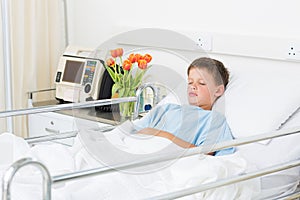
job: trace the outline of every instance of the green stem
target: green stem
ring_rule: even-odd
[[[116,82],[119,82],[119,76],[117,70],[117,65],[116,58],[114,58],[115,63],[114,66],[114,72],[116,76]]]

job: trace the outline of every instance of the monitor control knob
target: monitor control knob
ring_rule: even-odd
[[[86,84],[84,88],[84,92],[87,93],[89,93],[91,90],[91,85],[90,84]]]

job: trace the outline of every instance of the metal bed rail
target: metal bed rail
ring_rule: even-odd
[[[12,110],[4,111],[0,112],[0,118],[4,118],[7,117],[24,115],[41,113],[48,112],[52,112],[56,111],[74,109],[87,108],[97,106],[109,105],[114,104],[129,102],[133,102],[137,100],[137,97],[122,97],[124,98],[106,99],[93,101],[78,103],[73,103],[63,104],[48,106],[44,106],[29,108],[16,110]]]
[[[103,167],[59,175],[51,177],[51,184],[97,175],[110,173],[115,171],[117,169],[128,169],[166,161],[179,158],[175,151],[173,154],[161,154],[160,156],[150,157],[129,163],[121,164],[117,166],[107,167]],[[167,199],[179,197],[222,186],[257,177],[291,168],[293,167],[300,166],[300,160],[295,160],[295,161],[284,163],[280,165],[271,167],[254,172],[241,175],[237,177],[232,177],[224,180],[220,180],[209,184],[202,185],[198,187],[187,189],[180,191],[155,197],[155,199]],[[205,146],[201,146],[185,150],[184,153],[180,152],[183,157],[212,152],[219,150],[260,141],[280,137],[300,133],[300,127],[296,127],[291,129],[281,130],[254,136],[232,140],[216,144],[212,147],[208,148]],[[138,97],[125,97],[127,98],[110,99],[94,101],[90,102],[65,104],[53,106],[47,106],[17,110],[15,110],[0,112],[0,118],[13,116],[55,111],[67,109],[74,109],[91,107],[126,102],[136,101]],[[64,136],[68,137],[76,135],[78,133],[66,133],[59,136],[58,135],[27,139],[28,141],[33,143],[39,140],[45,141],[50,140],[64,138]],[[6,173],[9,173],[10,168]],[[296,193],[294,196],[298,197]],[[7,191],[4,191],[7,195]]]
[[[177,191],[150,198],[148,199],[171,199],[183,197],[189,195],[200,192],[235,183],[259,177],[281,171],[289,169],[295,167],[300,166],[300,159],[288,162],[277,165],[252,172],[239,175],[235,177],[230,177],[226,179],[221,180],[206,184]],[[148,157],[142,160],[111,167],[103,167],[87,170],[71,173],[54,176],[52,178],[52,184],[86,177],[103,174],[111,173],[116,171],[116,169],[126,169],[148,165],[178,158],[178,154],[167,154],[159,156],[152,157]],[[300,126],[292,129],[276,131],[264,134],[246,138],[240,139],[236,139],[232,141],[219,143],[209,151],[214,151],[228,148],[229,147],[237,146],[247,144],[264,140],[274,138],[300,133]],[[208,153],[207,148],[201,146],[186,150],[182,157],[190,156],[199,154]],[[296,192],[290,195],[286,195],[284,199],[295,199],[300,197],[300,192]]]
[[[181,197],[208,190],[227,185],[255,178],[295,167],[300,166],[300,159],[289,162],[248,173],[242,174],[238,176],[225,179],[206,184],[177,191],[170,193],[156,196],[149,199],[172,199]],[[114,172],[118,169],[126,169],[143,166],[155,163],[163,162],[169,160],[178,159],[178,155],[173,153],[154,157],[148,157],[142,160],[139,160],[134,162],[121,164],[117,166],[107,167],[103,167],[59,175],[53,176],[50,179],[52,184],[68,181],[81,178],[84,178],[97,175],[101,175],[109,173]],[[225,148],[247,144],[268,139],[300,133],[300,126],[292,129],[276,131],[273,132],[255,136],[241,139],[236,139],[232,141],[227,142],[223,142],[215,146],[211,151],[220,150]],[[181,157],[185,157],[200,154],[207,153],[207,148],[200,146],[195,148],[187,149]],[[289,199],[294,199],[300,197],[300,192],[295,193],[291,194]],[[3,193],[7,194],[7,187],[3,187]],[[4,174],[10,173],[12,167]],[[10,184],[10,180],[8,183],[6,180],[5,184]]]
[[[50,173],[46,166],[39,162],[35,161],[30,158],[23,158],[12,164],[12,165],[6,172],[3,177],[2,186],[2,200],[10,200],[11,198],[11,185],[15,174],[23,167],[28,166],[26,165],[31,165],[37,168],[41,171],[43,180],[43,200],[50,200],[51,198],[51,178]]]
[[[122,103],[129,102],[136,102],[136,104],[134,108],[134,117],[136,118],[138,115],[139,110],[140,98],[139,98],[143,91],[144,90],[149,87],[153,90],[154,94],[154,101],[157,97],[157,91],[156,87],[154,83],[148,82],[149,83],[144,83],[139,86],[136,92],[136,96],[119,98],[106,99],[84,102],[63,104],[46,106],[34,107],[22,109],[13,110],[1,111],[0,114],[0,118],[1,118],[24,115],[42,113],[47,112],[51,112],[63,110],[78,109],[83,108],[87,108],[99,106],[109,105]],[[50,88],[52,89],[47,89],[35,91],[28,92],[28,96],[32,101],[33,95],[34,93],[50,91],[55,90],[54,88]]]
[[[107,99],[85,102],[77,103],[73,103],[48,106],[34,107],[24,109],[12,110],[4,111],[0,112],[0,118],[16,116],[33,114],[73,109],[89,108],[91,107],[109,105],[122,103],[129,102],[135,102],[139,103],[139,96],[145,88],[150,87],[154,92],[154,88],[151,83],[145,83],[138,88],[136,97],[127,97],[121,98]],[[11,199],[10,189],[13,178],[17,171],[21,168],[26,165],[32,165],[37,167],[41,170],[43,178],[43,185],[44,183],[43,192],[43,199],[51,199],[51,188],[52,180],[48,170],[41,162],[34,161],[30,158],[24,158],[17,161],[10,166],[6,171],[3,177],[2,184],[2,199],[7,200]],[[32,138],[24,138],[30,144],[68,138],[75,137],[78,133],[78,131],[67,132],[58,134],[43,136],[36,137]],[[50,91],[55,89],[48,89],[44,90],[34,91],[28,93],[30,101],[33,97],[33,93]],[[138,106],[135,105],[134,116],[138,116]]]
[[[300,166],[300,159],[297,159],[297,160],[270,167],[259,170],[234,177],[232,177],[218,181],[206,184],[199,186],[192,187],[185,189],[161,195],[149,198],[149,200],[151,199],[152,200],[173,199],[182,197],[201,192],[219,187],[228,185],[247,180],[255,178],[273,173],[289,169],[295,167]],[[292,196],[287,195],[286,197],[291,197],[296,198],[300,197],[300,193],[295,193],[297,194],[292,194]]]
[[[34,144],[42,142],[46,142],[56,140],[65,139],[69,138],[76,137],[78,133],[78,131],[68,131],[70,132],[65,132],[57,134],[53,134],[49,135],[41,136],[26,138],[23,139],[26,141],[30,144]]]
[[[98,174],[104,174],[113,172],[117,169],[123,170],[142,166],[166,161],[176,159],[178,158],[178,154],[175,152],[170,154],[163,154],[152,156],[147,156],[147,158],[134,161],[130,163],[126,163],[110,167],[103,167],[86,170],[54,176],[53,179],[53,183],[63,182],[72,179],[76,179]],[[273,138],[295,134],[300,133],[300,127],[296,127],[291,129],[281,130],[263,134],[234,140],[230,141],[226,141],[218,144],[211,148],[207,148],[206,146],[201,146],[184,150],[184,152],[176,152],[181,154],[181,157],[185,157],[213,152],[219,150],[251,143]],[[300,166],[300,161],[298,161],[298,162]]]

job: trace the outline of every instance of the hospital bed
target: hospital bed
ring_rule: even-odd
[[[173,160],[178,160],[201,155],[208,152],[235,146],[240,154],[252,167],[233,175],[219,178],[188,187],[177,188],[175,191],[167,190],[158,194],[154,192],[153,195],[147,195],[146,198],[153,199],[171,199],[183,197],[190,198],[196,198],[200,196],[191,196],[189,195],[212,191],[217,192],[215,188],[221,189],[227,186],[233,185],[238,188],[237,183],[242,183],[247,180],[256,180],[255,184],[258,194],[254,195],[252,199],[296,199],[300,197],[299,180],[300,152],[298,142],[300,136],[298,98],[295,103],[289,103],[289,106],[296,105],[288,110],[289,112],[286,117],[281,114],[280,126],[266,131],[265,127],[255,133],[253,128],[247,124],[256,122],[250,120],[243,122],[237,119],[238,115],[231,115],[234,102],[238,108],[241,103],[231,97],[242,92],[238,86],[234,87],[236,82],[241,81],[237,75],[233,73],[233,79],[224,96],[225,99],[220,99],[216,105],[216,109],[225,114],[231,127],[236,139],[232,141],[220,143],[208,148],[200,147],[189,149],[179,153],[158,154],[126,163],[118,163],[114,166],[107,167],[99,167],[77,171],[52,175],[43,163],[29,159],[22,159],[14,163],[4,175],[2,194],[2,199],[9,199],[12,179],[17,171],[24,166],[31,165],[35,166],[42,171],[44,181],[43,190],[43,199],[51,199],[50,191],[67,182],[73,182],[84,177],[92,182],[96,176],[104,179],[110,174],[114,174],[116,170],[127,170]],[[138,37],[144,30],[138,30],[130,33],[121,35],[114,38],[101,46],[101,49],[114,48],[112,44],[124,47],[128,52],[132,49],[144,50],[139,44],[143,44],[148,52],[151,49],[153,57],[161,57],[153,63],[160,66],[169,66],[168,59],[182,67],[174,74],[185,82],[184,78],[176,75],[181,74],[185,74],[186,67],[192,59],[200,54],[204,56],[204,52],[195,52],[195,49],[191,48],[191,43],[183,38],[180,38],[182,45],[169,47],[178,53],[185,56],[179,56],[163,49],[170,44],[158,43],[150,39],[146,41]],[[137,101],[137,96],[128,98],[103,100],[91,102],[67,104],[37,108],[32,108],[14,111],[1,112],[0,117],[8,117],[20,115],[55,111],[69,109],[78,109],[103,105],[118,103],[121,101]],[[78,136],[77,132],[36,138],[27,139],[27,143],[37,143]],[[185,85],[176,84],[169,82],[162,77],[158,77],[162,84],[166,85],[174,91],[176,98],[175,100],[184,99],[181,91],[185,90]],[[180,36],[159,30],[146,30],[147,33],[165,35],[169,39],[173,37],[178,39]],[[263,125],[253,123],[253,127],[258,127]],[[214,195],[209,193],[204,193],[209,197]],[[99,51],[100,56],[105,56],[103,52]],[[249,132],[245,131],[245,127],[249,128]],[[284,155],[279,152],[284,150]],[[74,191],[79,189],[74,186]],[[153,81],[150,75],[149,81]],[[247,114],[252,115],[249,110]],[[155,71],[151,74],[158,74]],[[71,189],[67,192],[72,192],[72,186]],[[272,121],[277,121],[274,117]],[[191,170],[186,167],[186,171]],[[87,192],[93,192],[88,189]],[[248,134],[243,135],[244,132]],[[250,95],[249,99],[252,100]]]
[[[81,178],[94,176],[97,175],[113,173],[117,169],[122,170],[131,168],[135,168],[139,166],[149,165],[155,163],[174,159],[178,159],[178,155],[170,154],[166,154],[159,157],[150,157],[130,163],[123,163],[118,166],[102,167],[80,171],[70,173],[51,176],[46,166],[40,162],[27,158],[21,159],[12,164],[4,174],[2,182],[2,199],[10,199],[11,195],[10,191],[13,183],[12,181],[16,172],[25,166],[30,165],[34,166],[42,172],[43,182],[43,199],[51,199],[51,187],[55,186],[55,184]],[[181,197],[227,185],[255,178],[260,177],[300,166],[300,162],[299,158],[294,160],[266,168],[227,178],[204,184],[157,196],[152,197],[149,199],[172,199]],[[33,108],[21,110],[13,112],[4,112],[0,113],[1,117],[13,116],[43,112],[55,111],[60,109],[81,108],[89,106],[106,105],[112,103],[116,103],[128,101],[134,101],[137,99],[131,96],[130,98],[110,100],[99,100],[98,102],[88,103],[79,103],[71,105],[57,106],[51,106],[43,108]],[[210,151],[218,150],[234,146],[245,145],[247,144],[279,137],[284,137],[300,133],[300,127],[291,129],[272,132],[256,136],[238,139],[232,141],[220,143],[214,146]],[[30,144],[60,139],[64,138],[75,137],[77,134],[67,134],[69,133],[55,136],[46,136],[38,138],[30,138],[26,140]],[[181,158],[206,153],[207,149],[200,147],[186,150],[181,156]],[[294,199],[300,196],[299,188],[295,189],[291,194],[287,194],[277,199]],[[277,195],[276,190],[273,190],[273,195]],[[270,199],[275,199],[274,196]]]

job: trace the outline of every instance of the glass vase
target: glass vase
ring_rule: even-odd
[[[122,121],[131,120],[133,118],[134,110],[134,102],[125,102],[123,103],[119,103],[120,120],[122,123]]]
[[[122,103],[119,103],[119,107],[120,121],[122,122],[127,120],[131,120],[133,119],[134,111],[135,102],[126,102]],[[130,97],[135,96],[135,90],[131,89],[127,89],[127,90],[120,92],[118,95],[119,98],[126,97]]]

